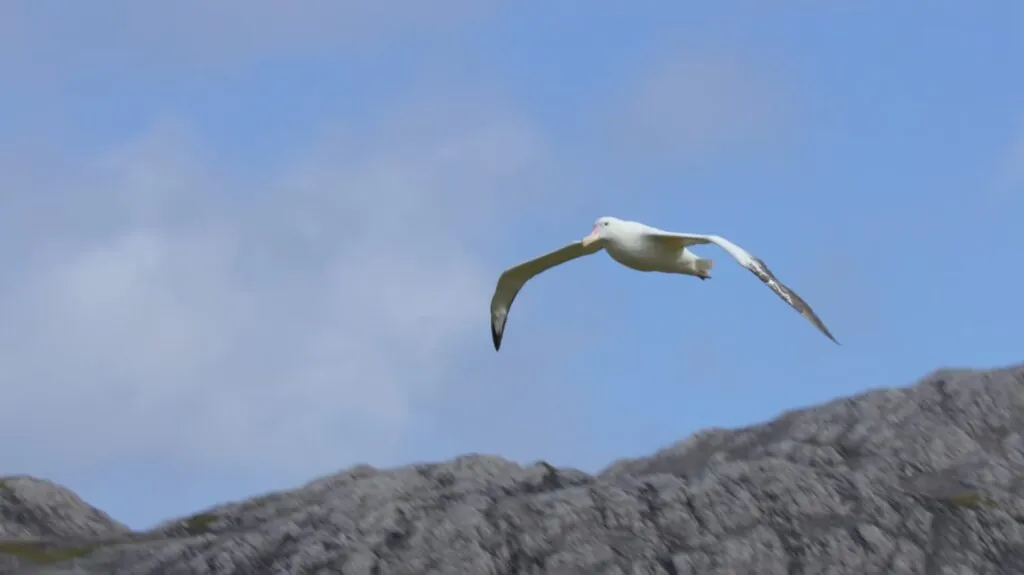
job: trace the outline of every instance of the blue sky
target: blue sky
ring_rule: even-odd
[[[408,0],[373,4],[185,1],[162,5],[97,0],[86,5],[14,0],[0,8],[0,247],[6,266],[0,289],[0,374],[3,434],[0,474],[25,473],[54,479],[136,528],[230,499],[291,486],[359,462],[387,466],[480,452],[597,470],[616,458],[650,453],[705,427],[747,425],[792,409],[876,387],[906,385],[939,366],[998,366],[1019,361],[1020,271],[1013,258],[1024,241],[1024,8],[1018,3],[761,2],[588,4],[443,0],[426,8]],[[501,269],[582,237],[601,215],[615,215],[672,230],[722,234],[756,254],[813,306],[843,345],[835,347],[722,252],[698,250],[719,261],[713,282],[628,272],[599,254],[535,278],[515,301],[500,354],[491,349],[486,305]]]

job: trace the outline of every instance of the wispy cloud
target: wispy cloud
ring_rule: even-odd
[[[468,91],[450,74],[423,67],[409,85],[366,88],[366,108],[320,103],[310,121],[323,133],[261,141],[260,166],[224,158],[249,146],[236,126],[261,126],[280,107],[303,104],[285,97],[239,107],[232,123],[202,125],[231,105],[268,86],[298,53],[313,90],[322,79],[318,57],[332,55],[323,75],[373,75],[375,46],[415,56],[446,42],[404,44],[487,14],[498,4],[447,0],[427,6],[402,0],[373,3],[311,1],[283,7],[267,1],[183,2],[158,7],[113,1],[62,7],[63,20],[47,18],[42,2],[0,6],[0,63],[29,106],[12,107],[23,130],[0,144],[0,249],[6,265],[0,290],[0,351],[0,431],[21,440],[2,443],[0,458],[8,470],[50,476],[67,483],[111,469],[172,471],[200,483],[233,473],[278,486],[360,461],[387,464],[477,450],[526,459],[543,457],[596,466],[608,455],[586,426],[607,426],[606,415],[586,410],[577,385],[563,375],[592,350],[581,334],[599,332],[614,321],[593,309],[635,299],[633,293],[579,293],[580,263],[528,289],[513,315],[515,337],[496,355],[489,345],[487,303],[502,268],[541,252],[579,237],[597,214],[578,207],[602,192],[573,190],[580,180],[563,158],[549,159],[546,134],[493,91]],[[771,135],[785,98],[746,62],[705,53],[657,64],[625,101],[604,102],[625,138],[599,132],[642,156],[698,158]],[[82,123],[94,107],[72,90],[44,90],[31,82],[35,76],[81,85],[105,104],[124,101],[132,113]],[[99,154],[97,142],[115,140],[163,110],[186,117],[155,122]],[[707,343],[710,361],[697,367],[705,378],[721,373],[719,343]],[[621,176],[621,164],[595,170],[592,155],[578,164],[593,178]],[[190,105],[163,84],[194,87]],[[152,89],[125,96],[143,75]],[[74,143],[64,139],[67,124],[79,124]],[[393,111],[395,99],[412,105]],[[527,211],[540,199],[546,209]]]
[[[525,121],[499,108],[466,117],[426,106],[387,127],[375,126],[378,135],[399,129],[403,139],[323,138],[299,160],[270,170],[274,177],[259,185],[220,170],[198,134],[180,123],[164,123],[99,157],[20,179],[1,220],[9,263],[0,292],[0,382],[6,393],[0,409],[0,431],[21,439],[0,449],[8,468],[43,473],[86,472],[122,459],[158,455],[163,463],[233,468],[287,468],[295,478],[359,460],[390,461],[408,438],[415,402],[442,393],[462,361],[467,340],[486,342],[486,309],[494,279],[483,230],[497,227],[497,216],[520,205],[543,149],[541,137]]]

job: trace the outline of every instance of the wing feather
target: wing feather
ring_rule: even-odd
[[[839,344],[824,323],[807,302],[794,291],[777,279],[777,278],[763,261],[741,247],[722,237],[715,235],[693,234],[666,232],[658,230],[654,235],[667,241],[674,241],[679,243],[680,247],[702,244],[715,244],[727,252],[741,265],[750,271],[785,302],[809,321],[820,331],[834,343]]]
[[[517,295],[522,288],[530,279],[551,268],[583,256],[592,254],[602,249],[598,242],[584,248],[581,242],[577,241],[541,256],[514,266],[503,272],[499,278],[490,304],[492,341],[496,352],[500,349],[503,334],[509,311]]]

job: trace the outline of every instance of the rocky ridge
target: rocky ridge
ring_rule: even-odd
[[[361,465],[290,490],[216,507],[144,532],[132,532],[59,486],[26,477],[0,479],[0,573],[195,574],[508,575],[517,574],[599,575],[852,574],[1024,574],[1024,365],[994,370],[940,370],[908,388],[875,390],[815,407],[788,412],[771,421],[741,429],[708,429],[648,457],[619,461],[595,475],[538,463],[524,467],[497,457],[469,455],[445,462],[383,470]]]

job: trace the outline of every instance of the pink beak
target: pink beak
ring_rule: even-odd
[[[584,248],[595,242],[599,240],[598,228],[595,226],[590,234],[584,238],[581,243]]]

